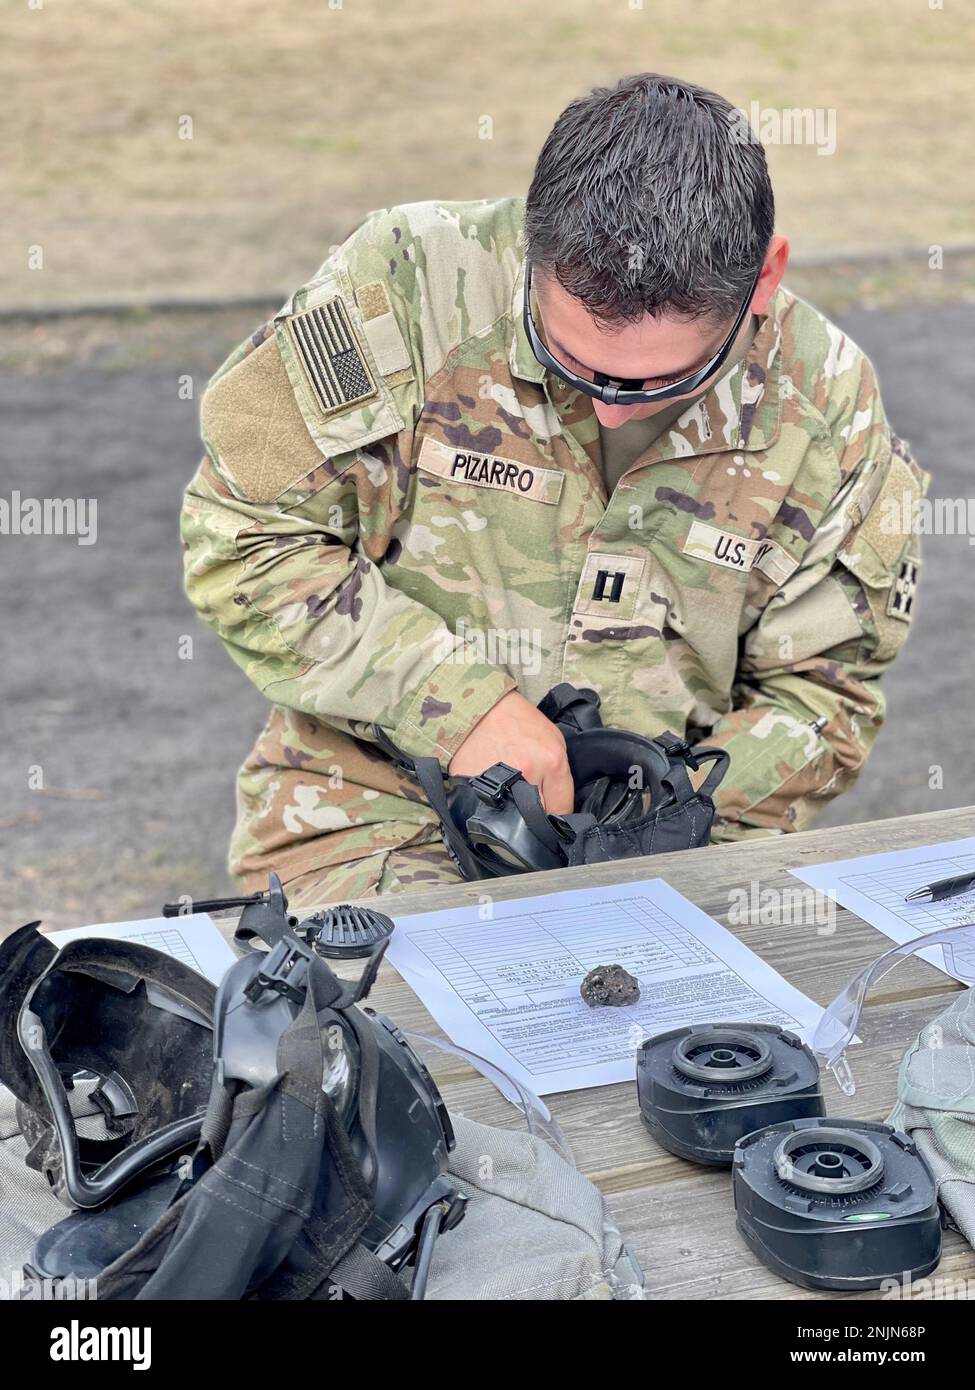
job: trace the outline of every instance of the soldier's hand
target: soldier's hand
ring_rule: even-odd
[[[449,765],[450,774],[469,776],[480,774],[495,763],[502,762],[520,770],[527,781],[538,787],[546,811],[551,814],[570,814],[574,807],[574,788],[568,763],[564,738],[560,730],[520,693],[512,691],[503,697],[477,724],[454,755]]]

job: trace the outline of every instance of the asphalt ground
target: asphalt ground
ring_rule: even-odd
[[[234,775],[264,719],[265,704],[182,597],[177,520],[181,491],[196,465],[198,396],[208,372],[192,365],[196,400],[179,390],[186,363],[177,360],[111,371],[62,367],[37,374],[0,372],[0,496],[97,499],[97,542],[82,546],[74,536],[0,536],[0,932],[34,916],[64,926],[154,914],[165,899],[183,894],[214,895],[228,889],[224,855],[232,821]],[[843,824],[975,802],[971,575],[974,552],[963,534],[926,537],[916,629],[887,681],[889,719],[858,786],[829,807],[820,824]],[[966,498],[972,491],[973,452],[967,412],[971,410],[975,305],[846,312],[837,318],[876,362],[891,422],[934,476],[931,497]],[[193,357],[220,363],[223,344],[197,344]]]

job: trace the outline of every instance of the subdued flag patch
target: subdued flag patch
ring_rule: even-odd
[[[323,304],[287,319],[288,330],[311,389],[324,415],[329,415],[376,396],[378,390],[352,326],[347,308],[340,295]]]

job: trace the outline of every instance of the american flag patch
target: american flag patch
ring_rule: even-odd
[[[292,341],[297,351],[310,386],[323,414],[330,414],[376,396],[378,390],[353,329],[345,303],[339,295],[324,304],[289,318],[287,322]]]

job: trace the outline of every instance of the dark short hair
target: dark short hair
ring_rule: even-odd
[[[528,257],[534,269],[551,275],[601,322],[619,324],[666,311],[679,316],[725,318],[735,315],[765,257],[774,227],[774,201],[763,146],[751,133],[743,113],[719,95],[675,78],[646,73],[622,79],[614,88],[598,88],[571,103],[561,114],[541,149],[527,199],[525,229]]]

